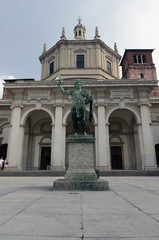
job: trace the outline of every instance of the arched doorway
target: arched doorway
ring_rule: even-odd
[[[138,135],[136,119],[134,113],[129,110],[125,109],[118,109],[111,113],[111,114],[109,118],[109,122],[110,124],[109,128],[110,144],[110,150],[111,168],[114,169],[142,169],[140,148],[139,139],[139,135]]]
[[[158,168],[159,166],[159,144],[156,144],[155,147],[156,157],[156,161]]]
[[[0,128],[0,158],[3,157],[3,159],[7,158],[8,141],[9,137],[9,130],[10,128],[8,123],[3,124]]]
[[[5,159],[7,158],[7,152],[8,144],[2,144],[0,147],[0,157],[1,155],[0,159],[2,156],[4,160]]]
[[[25,126],[24,141],[23,153],[22,164],[22,169],[41,170],[46,170],[48,160],[50,163],[51,159],[51,145],[52,127],[51,125],[52,121],[50,116],[46,111],[40,110],[35,110],[31,112],[30,112],[26,120]]]
[[[40,159],[40,170],[48,170],[50,169],[51,159],[51,138],[46,136],[47,137],[42,138],[40,142],[40,156],[41,154]]]
[[[111,168],[114,169],[122,169],[124,168],[123,155],[123,144],[124,144],[121,138],[117,136],[112,136],[110,139],[110,147],[111,163]]]

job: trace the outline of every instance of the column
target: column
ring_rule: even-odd
[[[105,170],[110,169],[110,158],[109,149],[109,136],[108,131],[109,133],[108,126],[105,122],[105,104],[101,103],[102,104],[97,104],[98,108],[98,134],[97,138],[98,144],[97,142],[98,152],[98,166],[100,170]]]
[[[141,121],[142,125],[143,144],[144,156],[144,164],[143,164],[145,169],[152,169],[156,168],[156,164],[155,151],[154,146],[153,135],[151,123],[151,120],[149,107],[147,103],[141,103],[140,106]]]
[[[21,136],[22,138],[22,131],[20,135],[20,127],[21,111],[22,105],[15,105],[11,107],[12,109],[11,122],[11,126],[9,135],[8,152],[7,156],[9,163],[9,167],[11,168],[18,169],[23,167],[21,166],[20,165],[21,161],[20,160],[22,148],[21,141],[22,141]]]
[[[63,160],[64,156],[63,152],[66,150],[63,147],[63,137],[64,139],[63,132],[62,120],[63,112],[63,105],[60,105],[56,104],[55,107],[55,120],[54,135],[52,139],[53,156],[52,165],[53,170],[56,171],[65,170],[63,166],[64,158]]]

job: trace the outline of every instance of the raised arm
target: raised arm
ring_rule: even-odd
[[[70,90],[64,90],[64,89],[61,84],[61,80],[59,78],[57,82],[57,83],[62,93],[65,94],[69,95],[70,94]]]

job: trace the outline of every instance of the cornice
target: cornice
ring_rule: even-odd
[[[80,40],[82,39],[77,40],[79,39],[74,40],[70,40],[64,39],[66,40],[60,40],[51,48],[47,51],[45,52],[41,55],[39,57],[40,62],[46,57],[53,51],[60,48],[63,45],[68,46],[69,44],[72,45],[86,45],[90,44],[95,45],[101,46],[100,47],[105,49],[110,53],[120,60],[121,59],[121,55],[116,52],[108,46],[100,39],[86,40],[87,39]]]
[[[81,79],[83,88],[84,87],[94,88],[99,87],[99,88],[103,87],[108,88],[114,87],[113,88],[125,87],[129,88],[132,87],[136,87],[138,91],[145,91],[145,89],[149,91],[153,89],[153,88],[157,86],[158,81],[154,81],[144,80],[139,81],[138,79],[86,79]],[[45,89],[49,91],[50,89],[54,89],[58,88],[58,86],[56,82],[52,80],[48,81],[44,81],[25,82],[21,83],[23,82],[6,83],[4,84],[5,88],[12,92],[13,91],[26,90],[24,89],[31,90],[35,90],[39,91],[41,89],[40,88],[44,90]],[[65,87],[69,87],[74,88],[74,84],[77,79],[80,80],[77,78],[75,79],[62,79],[64,88]],[[2,100],[0,100],[0,101],[4,101]]]

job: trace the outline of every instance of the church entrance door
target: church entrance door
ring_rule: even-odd
[[[47,169],[47,165],[50,165],[51,153],[51,147],[41,147],[41,161],[40,170],[46,170]]]
[[[111,163],[112,169],[120,169],[124,168],[122,166],[122,153],[121,146],[111,146]]]
[[[155,147],[156,157],[157,165],[159,168],[159,144],[156,144]]]

